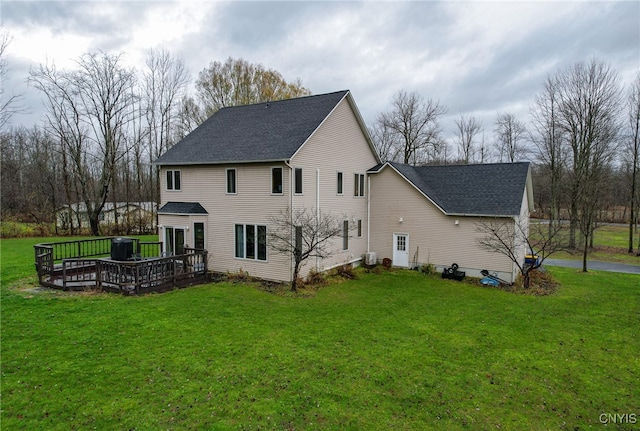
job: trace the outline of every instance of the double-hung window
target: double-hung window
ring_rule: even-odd
[[[294,190],[295,194],[302,194],[303,192],[303,172],[302,168],[295,168],[294,171]]]
[[[349,221],[344,219],[343,224],[343,233],[342,231],[343,239],[343,250],[348,250],[349,244]]]
[[[236,169],[234,168],[230,168],[226,170],[226,193],[229,194],[237,194],[236,189],[237,191],[236,184]]]
[[[266,241],[266,226],[262,225],[235,224],[235,257],[239,258],[265,261],[267,260]]]
[[[172,190],[177,191],[181,190],[181,172],[178,170],[167,170],[166,173],[166,190]]]
[[[271,183],[272,189],[272,194],[283,194],[283,171],[282,167],[272,167]]]
[[[363,197],[365,194],[365,175],[363,174],[356,174],[358,173],[354,174],[354,196],[359,197]]]

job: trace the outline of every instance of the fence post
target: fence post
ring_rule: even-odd
[[[62,261],[63,277],[62,282],[64,292],[65,291],[67,290],[66,285],[66,264],[65,260]]]
[[[97,290],[102,290],[101,285],[101,278],[102,264],[100,260],[96,259],[95,271],[96,285]]]

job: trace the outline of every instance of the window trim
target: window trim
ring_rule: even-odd
[[[343,241],[343,251],[345,251],[349,250],[349,220],[343,220],[343,227],[342,231]]]
[[[358,173],[354,173],[354,197],[365,197],[365,174]]]
[[[181,170],[177,169],[167,169],[165,176],[165,191],[181,191],[182,178],[181,175]],[[178,182],[178,186],[176,189],[176,178],[178,179],[177,184]],[[169,182],[171,182],[171,189],[169,186]],[[171,181],[168,179],[171,178]]]
[[[294,167],[294,173],[293,177],[294,181],[294,194],[297,195],[303,195],[304,193],[304,172],[302,167]],[[299,184],[298,181],[298,172],[300,176],[299,180]],[[298,190],[298,185],[300,190],[299,192]]]
[[[196,225],[201,224],[202,224],[203,234],[203,249],[206,249],[207,241],[207,234],[206,223],[203,221],[194,221],[193,224],[193,246],[196,250],[197,248],[197,241],[196,236],[197,232]]]
[[[184,254],[184,249],[186,245],[188,238],[187,233],[189,229],[188,226],[180,225],[170,225],[164,226],[163,239],[163,251],[169,255],[173,256],[179,254]],[[183,243],[179,245],[176,240],[177,231],[182,231]],[[182,253],[178,253],[178,248],[182,249]]]
[[[336,176],[336,195],[340,196],[344,195],[344,176],[343,172],[339,171],[337,171]]]
[[[270,182],[271,186],[271,194],[274,195],[284,195],[284,174],[283,167],[279,166],[274,166],[272,167],[271,168],[271,178]],[[280,170],[280,191],[273,191],[275,190],[274,185],[275,185],[274,180],[274,173],[276,170]]]
[[[234,235],[234,258],[239,259],[260,262],[268,262],[268,257],[267,230],[267,226],[262,224],[242,223],[234,223],[233,233]],[[253,244],[252,257],[247,257],[248,255],[247,249],[249,236],[248,234],[248,228],[253,230]],[[238,238],[239,228],[241,228],[242,237],[240,242],[238,242]],[[263,247],[261,247],[261,238],[263,241]],[[242,249],[239,254],[239,248]],[[264,255],[264,259],[260,257]]]
[[[225,171],[226,193],[228,195],[237,195],[237,169],[235,168],[226,168]],[[231,184],[229,180],[230,180],[229,176],[230,172],[233,172],[233,183]],[[230,191],[230,185],[234,186],[232,187],[233,191]]]

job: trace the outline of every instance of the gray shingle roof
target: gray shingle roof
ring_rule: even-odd
[[[224,108],[218,111],[155,161],[159,165],[208,164],[288,160],[311,135],[335,107],[349,92],[345,90],[338,92],[257,104]]]
[[[392,166],[439,206],[446,214],[465,215],[513,216],[520,215],[521,208],[529,171],[529,162],[464,165],[452,165],[416,167],[398,163],[390,162]],[[381,167],[377,166],[369,172],[379,171]]]
[[[204,207],[199,203],[195,202],[173,202],[169,201],[158,210],[158,214],[208,214]]]

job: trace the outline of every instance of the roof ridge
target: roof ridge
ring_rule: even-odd
[[[276,104],[287,102],[298,101],[302,99],[306,99],[333,95],[341,93],[347,94],[350,90],[346,89],[347,90],[343,90],[326,93],[318,94],[312,94],[305,96],[301,96],[292,98],[282,99],[252,103],[241,105],[235,105],[223,107],[218,110],[227,110],[237,108],[243,108],[247,107],[263,105]]]

